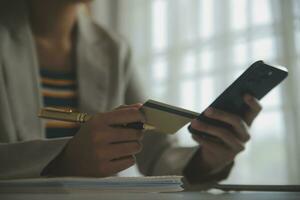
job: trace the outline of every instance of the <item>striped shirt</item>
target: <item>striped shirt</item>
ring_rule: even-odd
[[[61,72],[53,71],[45,69],[40,69],[41,82],[42,88],[43,101],[45,107],[57,107],[70,108],[75,111],[78,107],[77,88],[76,75],[75,71],[65,72]],[[79,127],[78,123],[60,121],[54,120],[50,120],[46,119],[46,138],[52,138],[72,136],[78,131]]]

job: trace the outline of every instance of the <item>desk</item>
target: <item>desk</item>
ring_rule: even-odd
[[[127,200],[140,200],[144,199],[149,200],[253,200],[251,199],[258,200],[300,200],[300,192],[252,192],[238,193],[240,192],[230,193],[212,194],[204,192],[179,192],[177,193],[80,193],[58,194],[0,194],[0,199],[3,200]]]

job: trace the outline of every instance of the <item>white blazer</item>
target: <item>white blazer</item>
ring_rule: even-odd
[[[59,154],[70,138],[50,139],[45,139],[45,126],[37,116],[39,109],[43,106],[41,92],[39,76],[39,67],[35,45],[31,31],[28,16],[27,0],[1,0],[0,5],[0,178],[39,177],[41,172],[47,164]],[[88,17],[79,12],[78,19],[79,36],[78,40],[77,67],[79,94],[79,109],[84,112],[93,113],[108,111],[119,105],[139,102],[143,102],[144,99],[133,69],[130,64],[130,52],[127,44],[122,41],[119,36],[109,33],[96,24]],[[141,172],[146,175],[181,174],[184,167],[195,151],[195,148],[176,148],[164,134],[146,134],[143,143],[143,151],[137,155],[137,163]]]

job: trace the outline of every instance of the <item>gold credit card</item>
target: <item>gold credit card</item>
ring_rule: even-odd
[[[145,114],[146,118],[146,123],[151,125],[154,126],[156,131],[162,133],[169,134],[173,134],[175,133],[184,126],[200,115],[200,113],[198,113],[181,108],[170,105],[156,101],[152,100],[148,100],[148,101],[144,103],[142,109],[141,107],[141,111]]]

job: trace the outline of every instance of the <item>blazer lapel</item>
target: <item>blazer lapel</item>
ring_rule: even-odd
[[[87,112],[93,114],[97,112],[102,112],[107,109],[108,83],[109,70],[108,68],[111,64],[109,58],[107,49],[109,45],[102,38],[98,31],[94,30],[96,27],[92,24],[91,20],[87,18],[80,12],[78,21],[79,33],[77,53],[77,68],[79,91],[79,109],[84,112]]]
[[[9,28],[9,38],[6,42],[4,54],[4,67],[7,78],[7,84],[13,119],[16,126],[18,140],[22,140],[23,141],[28,139],[41,138],[44,134],[41,121],[37,116],[39,109],[42,104],[40,93],[38,74],[38,68],[34,45],[27,17],[25,5],[20,2],[18,6],[19,10],[19,15],[10,15],[12,23]]]

